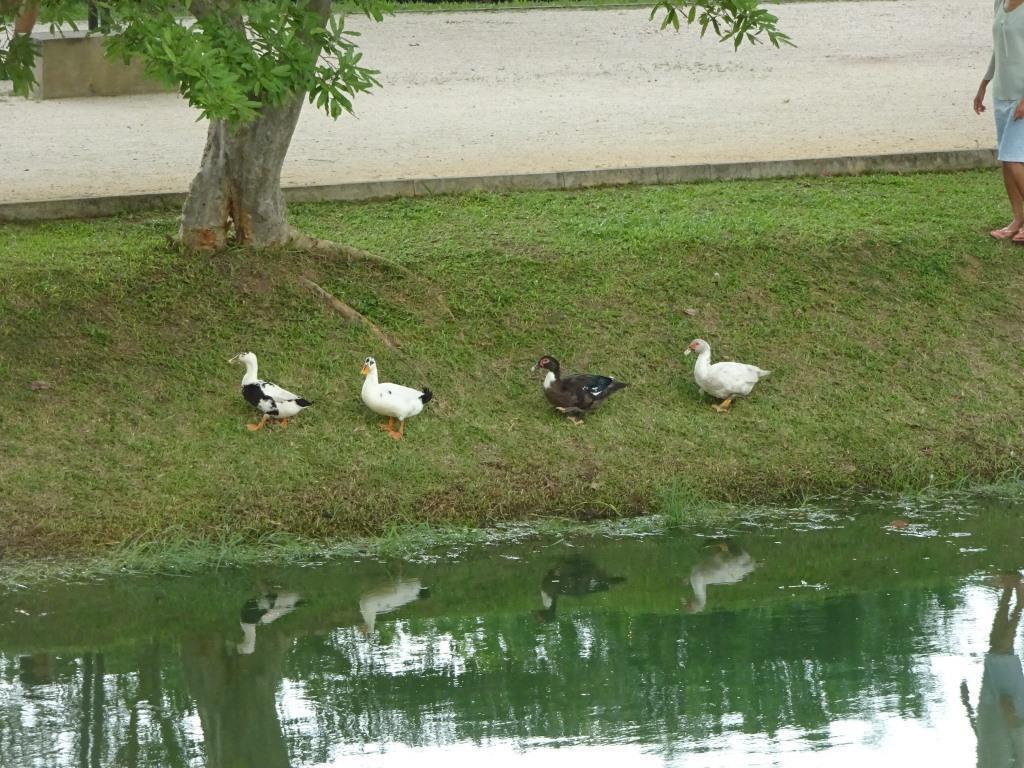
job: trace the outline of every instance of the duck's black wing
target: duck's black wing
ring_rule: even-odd
[[[616,391],[625,387],[626,383],[617,381],[611,377],[591,374],[576,374],[562,380],[562,384],[566,391],[571,392],[575,395],[575,405],[582,410],[586,410],[598,402],[606,398]]]
[[[573,555],[562,560],[547,573],[542,584],[542,590],[550,595],[566,595],[581,596],[609,590],[614,585],[626,581],[625,577],[610,575],[590,559],[579,555]]]
[[[264,413],[271,413],[276,410],[277,405],[274,399],[265,392],[262,381],[256,381],[242,387],[242,394],[244,399],[253,406]]]

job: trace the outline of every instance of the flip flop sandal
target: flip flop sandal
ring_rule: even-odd
[[[1010,242],[1017,244],[1024,244],[1024,229],[1016,231],[1018,232],[1010,238]]]
[[[990,236],[998,240],[1012,240],[1022,231],[1018,229],[1012,229],[1009,227],[1004,227],[990,231]],[[1015,240],[1013,241],[1017,242],[1019,241]]]

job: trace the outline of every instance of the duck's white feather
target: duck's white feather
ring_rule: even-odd
[[[420,413],[424,406],[423,398],[424,392],[416,389],[388,382],[379,384],[376,364],[373,364],[365,378],[361,393],[363,402],[373,411],[377,414],[404,420]]]
[[[285,400],[295,400],[301,397],[271,382],[261,380],[257,382],[260,386],[264,395],[278,401]]]
[[[289,391],[271,382],[258,378],[258,363],[255,355],[251,352],[232,358],[242,361],[246,367],[246,371],[241,383],[243,396],[262,413],[277,418],[292,418],[311,403],[300,396]],[[299,405],[298,400],[303,400],[304,405]],[[257,389],[258,393],[252,391],[253,386]]]
[[[305,406],[300,405],[294,400],[275,400],[279,418],[292,418],[305,408]]]
[[[749,395],[757,382],[771,373],[754,365],[735,362],[710,363],[710,347],[705,344],[699,355],[694,368],[694,378],[701,390],[714,397],[725,400],[732,397]]]
[[[368,632],[374,631],[376,617],[381,614],[395,610],[418,599],[424,591],[420,579],[398,580],[392,585],[383,586],[366,592],[360,597],[359,608],[365,623]]]
[[[738,583],[756,568],[757,564],[749,554],[743,551],[737,553],[717,552],[705,558],[692,568],[690,579],[695,598],[690,610],[696,612],[705,609],[707,598],[707,586],[712,585],[721,585]]]

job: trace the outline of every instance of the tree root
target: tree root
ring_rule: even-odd
[[[339,299],[315,282],[302,276],[300,282],[324,300],[331,309],[346,319],[353,322],[359,322],[367,326],[371,332],[379,338],[384,345],[390,349],[398,349],[398,344],[374,323],[349,305]]]
[[[398,273],[410,281],[425,283],[429,291],[440,305],[445,315],[451,320],[455,319],[442,292],[433,282],[414,272],[390,260],[355,247],[328,240],[311,237],[292,228],[290,241],[293,246],[321,255],[344,258],[348,263],[359,261],[367,262]]]

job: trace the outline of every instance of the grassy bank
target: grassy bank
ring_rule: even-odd
[[[292,221],[308,231],[381,254],[424,277],[298,253],[230,253],[214,258],[180,255],[166,246],[174,214],[0,228],[0,376],[13,406],[2,411],[1,540],[6,555],[93,553],[139,542],[373,535],[419,524],[479,524],[539,515],[587,518],[672,508],[682,517],[695,501],[770,502],[855,486],[894,490],[989,479],[1018,470],[1024,446],[1020,377],[1024,329],[1024,251],[987,240],[984,229],[1002,220],[999,181],[991,172],[953,175],[751,182],[562,193],[480,195],[371,204],[297,206]],[[615,374],[632,385],[578,429],[549,409],[528,369],[541,353],[555,354],[567,369]],[[695,391],[684,344],[697,335],[710,340],[715,356],[750,361],[775,371],[750,398],[722,417]],[[259,354],[263,374],[317,402],[287,430],[245,431],[250,412],[236,391],[242,371],[225,360],[246,348]],[[359,399],[361,359],[375,354],[384,379],[433,388],[436,397],[399,443],[388,440]],[[343,322],[299,283],[306,275],[378,322],[402,343],[401,352],[385,350],[361,327]]]

